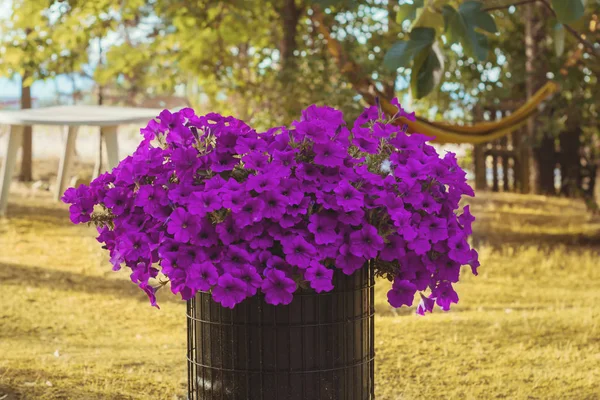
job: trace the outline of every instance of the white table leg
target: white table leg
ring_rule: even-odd
[[[23,137],[23,126],[15,125],[11,125],[8,137],[8,141],[2,167],[0,171],[0,216],[4,215],[5,213],[8,200],[9,189],[11,184],[18,150],[22,145]]]
[[[108,165],[108,169],[111,170],[117,166],[120,160],[119,155],[118,143],[117,136],[117,126],[110,126],[101,128],[102,134],[103,139],[106,146]]]
[[[77,136],[78,128],[77,126],[66,126],[67,133],[67,137],[60,160],[56,186],[54,195],[54,199],[58,202],[66,189],[69,171],[70,170],[75,152],[75,145]]]

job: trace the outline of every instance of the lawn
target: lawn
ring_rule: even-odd
[[[377,400],[419,399],[600,399],[600,220],[589,215],[582,203],[561,199],[503,194],[482,194],[471,202],[477,219],[474,240],[481,254],[480,276],[472,277],[466,268],[457,288],[461,302],[448,313],[438,311],[423,318],[414,314],[414,309],[391,310],[385,299],[388,282],[377,283],[376,352],[376,382]],[[70,225],[65,206],[52,204],[47,196],[13,195],[7,219],[0,219],[0,399],[181,399],[185,389],[185,304],[164,292],[159,298],[161,310],[149,307],[145,295],[129,282],[126,271],[112,272],[107,258],[94,238],[92,228]]]

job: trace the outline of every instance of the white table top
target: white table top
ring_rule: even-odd
[[[10,111],[0,111],[0,124],[19,125],[45,125],[78,126],[111,126],[140,123],[145,123],[152,119],[156,118],[162,109],[118,107],[108,106],[78,106],[62,106]]]

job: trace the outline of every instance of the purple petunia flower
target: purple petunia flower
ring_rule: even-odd
[[[365,224],[362,229],[354,232],[350,234],[350,244],[349,249],[350,253],[358,257],[364,257],[368,259],[375,258],[380,250],[384,249],[384,242],[382,237],[378,233],[376,228],[371,225]]]
[[[198,223],[195,217],[184,209],[180,207],[174,210],[170,216],[170,219],[167,226],[167,232],[173,235],[175,240],[179,242],[186,243],[194,236],[197,234]]]
[[[296,236],[292,239],[282,239],[282,243],[286,261],[292,265],[296,266],[302,269],[308,268],[316,253],[316,249],[303,238],[300,236]]]
[[[328,244],[335,243],[339,236],[336,230],[337,223],[336,219],[332,216],[325,215],[321,214],[314,214],[309,217],[310,224],[309,222],[308,227],[309,232],[313,233],[315,239],[315,243],[323,245],[324,244]]]
[[[445,311],[449,310],[451,303],[457,303],[459,299],[457,294],[452,287],[451,283],[447,282],[440,282],[438,286],[432,290],[431,298],[435,298],[437,304]]]
[[[207,292],[213,286],[217,283],[219,277],[217,269],[211,262],[203,262],[202,263],[192,264],[190,265],[187,279],[187,285],[193,289]]]
[[[255,268],[247,264],[242,267],[233,271],[232,275],[242,280],[246,285],[246,295],[251,296],[255,295],[257,291],[261,286],[262,280],[260,276],[257,272]]]
[[[394,280],[391,290],[387,292],[387,297],[389,302],[392,306],[397,308],[403,305],[411,306],[414,300],[414,296],[416,292],[416,288],[414,284],[407,280]]]
[[[237,227],[242,228],[256,222],[262,220],[262,211],[264,208],[264,203],[261,199],[257,198],[253,198],[245,202],[240,211],[234,214],[234,219]]]
[[[233,309],[235,305],[244,300],[247,296],[247,286],[245,282],[238,278],[233,277],[230,273],[225,273],[218,278],[217,285],[212,290],[212,298],[224,307]]]
[[[265,300],[268,304],[275,305],[285,305],[290,304],[293,298],[293,294],[296,289],[296,284],[292,279],[288,278],[284,272],[276,269],[271,269],[265,272],[265,278],[262,283],[261,288],[262,291],[265,295]]]
[[[304,276],[307,281],[309,281],[311,286],[317,293],[326,292],[333,290],[332,280],[333,274],[333,270],[328,269],[321,264],[317,262],[313,262],[309,268],[305,270]]]
[[[362,208],[364,204],[364,194],[360,192],[346,181],[341,181],[337,187],[334,190],[338,204],[342,207],[344,211],[349,211],[358,210]]]
[[[315,164],[323,165],[329,167],[334,167],[343,165],[343,161],[348,155],[347,151],[341,146],[331,141],[322,144],[321,143],[317,143],[313,146],[313,150],[316,154],[314,160]]]
[[[221,200],[217,193],[213,193],[211,190],[207,192],[195,192],[190,194],[189,212],[194,215],[201,217],[205,216],[206,214],[217,210],[221,208],[222,204]]]

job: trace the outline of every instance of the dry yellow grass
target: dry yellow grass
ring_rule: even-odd
[[[482,195],[472,203],[477,217],[475,240],[481,251],[482,267],[478,278],[466,272],[457,289],[462,300],[451,312],[419,317],[410,309],[392,310],[385,301],[386,281],[377,285],[377,365],[376,369],[377,398],[385,400],[416,399],[599,399],[600,395],[600,223],[586,213],[583,204],[564,199],[510,195]],[[177,399],[185,391],[185,327],[184,304],[163,293],[159,298],[161,310],[150,308],[144,295],[128,281],[126,272],[111,272],[105,255],[93,238],[93,228],[71,226],[64,207],[51,204],[48,198],[28,198],[22,195],[13,198],[9,208],[10,218],[0,220],[0,399]]]

